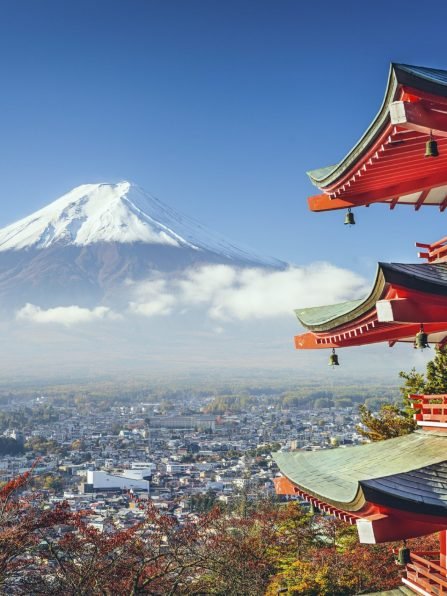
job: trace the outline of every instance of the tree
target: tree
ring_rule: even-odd
[[[438,394],[447,393],[447,347],[440,348],[435,348],[435,358],[427,363],[426,372],[426,380],[424,390],[426,394]]]
[[[39,507],[38,495],[25,495],[24,491],[28,486],[31,476],[31,472],[26,472],[5,484],[0,490],[0,594],[16,593],[21,582],[38,560],[39,552],[39,532],[46,531],[52,531],[57,523],[65,523],[70,515],[66,505],[58,505],[51,511],[45,511]]]
[[[301,596],[345,596],[363,593],[367,590],[386,590],[395,588],[399,581],[391,549],[385,546],[369,547],[357,544],[355,548],[346,551],[342,551],[329,547],[312,548],[309,552],[306,560],[299,559],[292,562],[281,573],[274,577],[266,592],[266,596],[276,596],[280,590],[286,591],[288,595]]]
[[[398,375],[406,381],[401,388],[401,392],[404,399],[406,399],[408,394],[416,394],[420,393],[431,394],[440,394],[447,393],[447,346],[435,348],[435,354],[433,360],[429,361],[426,366],[426,370],[425,374],[416,372],[414,368],[408,373],[401,371]]]
[[[399,569],[394,563],[389,546],[365,546],[359,544],[354,528],[323,515],[312,516],[295,503],[283,505],[261,500],[243,515],[214,509],[210,513],[195,516],[181,525],[174,517],[160,512],[150,502],[138,505],[141,520],[127,529],[119,529],[111,519],[105,531],[100,532],[90,524],[90,511],[71,511],[67,503],[45,510],[38,494],[27,491],[29,478],[28,473],[7,484],[0,492],[0,593],[81,596],[150,595],[178,595],[206,594],[224,596],[274,594],[285,588],[289,594],[347,596],[372,590],[390,589],[399,583]],[[432,550],[433,546],[419,539],[416,547],[422,550]]]
[[[334,404],[333,400],[326,398],[321,397],[317,399],[316,399],[313,405],[314,409],[319,409],[330,408],[334,407]]]
[[[17,495],[28,480],[29,474],[25,474],[5,484],[0,490],[0,592],[6,593],[9,586],[20,572],[24,565],[22,558],[26,552],[33,544],[33,540],[28,531],[29,523],[29,515],[20,515],[20,507],[17,500]]]
[[[402,407],[388,404],[382,405],[378,413],[374,414],[366,405],[359,405],[361,425],[356,428],[360,434],[371,441],[378,441],[411,433],[416,429],[416,424],[413,418],[414,411],[408,398],[409,394],[440,394],[447,393],[447,347],[435,347],[435,354],[433,359],[426,364],[426,373],[419,373],[413,367],[410,372],[400,371],[399,376],[405,381],[400,388],[403,402]]]
[[[257,596],[264,593],[270,577],[275,570],[275,564],[271,551],[271,546],[275,539],[275,522],[278,518],[278,512],[261,506],[246,517],[235,515],[220,514],[212,521],[212,531],[203,536],[203,562],[196,580],[193,585],[192,593],[228,596]]]
[[[190,504],[191,510],[200,513],[204,513],[208,512],[215,506],[216,498],[216,493],[210,490],[205,493],[190,496]]]
[[[357,426],[357,431],[364,437],[371,441],[375,442],[408,434],[414,431],[416,427],[415,421],[405,411],[393,405],[385,404],[380,409],[378,413],[376,414],[369,410],[366,405],[360,405],[359,408],[361,424]]]
[[[359,543],[356,528],[332,517],[304,515],[298,505],[298,510],[286,512],[283,523],[277,523],[278,529],[272,545],[278,550],[275,556],[277,573],[270,578],[269,584],[265,592],[266,596],[275,596],[282,591],[295,596],[346,596],[374,591],[391,590],[400,584],[400,569],[395,564],[393,548],[398,548],[400,544],[364,545]],[[411,550],[437,550],[436,537],[430,536],[407,541]]]
[[[108,531],[102,532],[90,526],[87,512],[75,512],[70,514],[69,522],[71,529],[61,537],[51,532],[39,532],[44,547],[40,553],[38,574],[31,569],[22,579],[22,586],[25,593],[52,595],[84,596],[126,594],[133,596],[139,594],[163,594],[170,595],[187,592],[188,586],[192,582],[191,570],[199,568],[203,560],[203,553],[197,548],[198,540],[203,527],[209,527],[210,517],[205,516],[197,523],[190,522],[179,528],[175,518],[158,512],[149,502],[144,508],[144,520],[125,530],[118,530],[110,520]]]

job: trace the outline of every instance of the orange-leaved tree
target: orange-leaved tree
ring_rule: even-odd
[[[102,532],[92,526],[90,511],[71,511],[66,502],[49,509],[37,494],[26,490],[29,474],[7,484],[0,492],[0,593],[81,596],[103,596],[148,594],[159,595],[211,594],[256,596],[284,588],[291,594],[354,594],[360,591],[386,589],[399,583],[398,568],[393,564],[391,550],[385,547],[367,547],[359,544],[353,529],[331,518],[320,515],[312,516],[295,503],[283,504],[263,500],[243,514],[215,509],[206,514],[194,515],[181,524],[172,516],[159,511],[150,503],[140,503],[137,513],[139,521],[127,529],[120,529],[111,518]]]

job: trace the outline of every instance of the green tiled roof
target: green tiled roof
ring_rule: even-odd
[[[447,296],[447,263],[441,263],[429,264],[425,263],[411,264],[389,263],[379,263],[373,287],[365,299],[348,301],[336,304],[295,310],[296,316],[302,325],[314,332],[325,332],[336,328],[365,314],[375,307],[376,302],[382,298],[387,283],[395,283],[404,287],[438,295]]]
[[[385,286],[385,282],[382,270],[382,264],[379,264],[374,285],[366,299],[354,300],[336,304],[295,310],[295,314],[302,325],[314,332],[322,332],[330,330],[356,318],[374,308],[376,302],[382,295]]]
[[[332,305],[295,310],[296,315],[300,322],[307,327],[313,326],[322,325],[334,319],[342,316],[350,312],[360,305],[365,300],[362,299],[358,300],[353,300]]]
[[[447,515],[447,453],[447,436],[433,432],[416,431],[412,434],[366,445],[313,452],[275,452],[273,457],[282,473],[305,492],[331,505],[349,511],[355,511],[361,508],[365,501],[364,490],[373,489],[406,500],[444,508]]]

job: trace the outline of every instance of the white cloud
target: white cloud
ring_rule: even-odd
[[[134,313],[147,316],[170,314],[176,305],[182,309],[201,305],[206,306],[209,318],[224,320],[246,320],[290,316],[295,308],[334,303],[363,295],[366,291],[363,278],[352,272],[323,262],[303,267],[291,267],[282,271],[276,271],[254,268],[237,268],[226,265],[209,265],[186,270],[182,278],[177,280],[159,279],[134,285],[133,290],[133,299],[128,308]]]
[[[238,281],[238,274],[241,270],[225,265],[206,265],[196,269],[194,268],[186,271],[185,278],[177,282],[178,288],[182,301],[191,304],[198,304],[202,303],[213,302],[222,291],[222,289],[234,287]]]
[[[148,317],[160,315],[167,315],[171,313],[172,309],[176,302],[176,297],[168,291],[168,285],[165,280],[159,279],[141,283],[134,286],[134,292],[135,300],[129,303],[129,308],[130,312]]]
[[[198,308],[204,308],[209,318],[217,322],[214,331],[218,334],[223,332],[222,321],[234,321],[255,320],[291,316],[295,308],[334,303],[364,295],[366,291],[363,278],[352,272],[323,262],[303,267],[291,267],[283,271],[254,268],[238,268],[225,265],[209,265],[185,270],[181,277],[173,278],[160,274],[158,278],[129,284],[130,297],[127,313],[147,317],[168,316],[176,309],[180,314]],[[76,324],[120,318],[118,314],[105,305],[90,309],[77,306],[59,307],[44,309],[36,305],[28,303],[16,313],[16,319],[41,324],[55,323],[69,327]]]
[[[117,319],[121,316],[114,312],[109,308],[102,305],[92,309],[84,308],[75,305],[64,307],[60,307],[50,308],[45,310],[38,306],[28,303],[16,312],[16,319],[41,324],[59,324],[68,327],[77,324],[107,319]]]
[[[301,268],[295,267],[282,271],[272,271],[257,269],[246,269],[240,270],[233,283],[221,285],[219,289],[214,289],[210,302],[209,315],[216,319],[235,319],[240,320],[269,318],[290,315],[295,308],[333,303],[350,298],[354,293],[356,298],[363,285],[363,280],[355,274],[347,270],[341,269],[327,263],[320,263]]]

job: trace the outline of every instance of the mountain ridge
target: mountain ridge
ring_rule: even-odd
[[[129,281],[141,281],[162,274],[170,276],[182,276],[187,268],[221,264],[244,268],[249,267],[273,269],[283,269],[288,265],[278,260],[260,257],[237,246],[188,217],[178,213],[139,187],[128,182],[121,182],[116,184],[101,183],[78,186],[47,206],[0,230],[0,293],[1,305],[14,307],[30,302],[46,307],[75,304],[87,306],[116,300],[124,292]]]
[[[259,256],[246,249],[241,248],[187,216],[180,214],[140,187],[127,181],[123,181],[115,184],[104,183],[84,184],[73,189],[39,210],[5,227],[0,230],[0,252],[28,249],[44,249],[56,244],[82,246],[107,242],[117,242],[123,244],[141,242],[147,244],[163,245],[189,249],[211,251],[230,259],[258,263],[263,266],[280,266],[284,264],[274,259]]]

